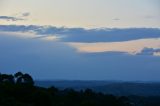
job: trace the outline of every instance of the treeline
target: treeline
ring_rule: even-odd
[[[3,84],[1,83],[5,84],[3,83],[8,84],[24,84],[22,85],[26,84],[24,85],[29,85],[33,86],[34,84],[33,78],[28,74],[23,74],[22,72],[18,72],[13,75],[3,74],[0,73],[0,83]]]
[[[32,77],[28,74],[24,74],[20,72],[19,72],[14,75],[0,74],[0,106],[160,106],[158,100],[159,102],[160,98],[151,98],[154,100],[151,102],[149,102],[148,98],[136,97],[138,96],[132,97],[123,97],[125,96],[119,97],[105,94],[101,93],[96,93],[90,89],[83,90],[79,91],[76,91],[72,89],[68,89],[60,90],[54,87],[46,88],[45,88],[34,86],[34,82]]]

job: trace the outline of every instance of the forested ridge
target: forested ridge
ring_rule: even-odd
[[[33,78],[28,74],[24,74],[20,72],[17,73],[13,75],[1,74],[0,75],[0,106],[160,106],[160,97],[157,96],[153,97],[149,97],[129,96],[119,96],[93,92],[91,89],[79,90],[81,91],[76,91],[70,88],[65,89],[61,90],[55,87],[44,88],[42,87],[35,86],[34,83]]]

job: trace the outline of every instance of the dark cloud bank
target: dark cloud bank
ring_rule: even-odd
[[[63,27],[59,28],[51,26],[36,26],[32,25],[28,26],[24,26],[8,25],[0,25],[0,31],[13,31],[17,32],[18,31],[23,32],[32,31],[38,33],[36,34],[45,35],[55,35],[61,37],[60,41],[71,42],[90,42],[88,43],[95,42],[114,42],[125,41],[141,39],[150,38],[159,38],[160,36],[160,29],[158,28],[128,28],[120,29],[116,28],[110,29],[112,28],[100,29],[89,29],[89,30],[81,28],[67,28]]]

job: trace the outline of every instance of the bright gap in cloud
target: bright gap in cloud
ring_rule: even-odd
[[[160,52],[154,52],[154,54],[152,55],[156,56],[160,56]]]
[[[144,48],[160,49],[160,38],[154,39],[156,38],[151,38],[153,39],[142,39],[129,41],[119,42],[113,42],[105,43],[107,42],[95,43],[77,43],[73,42],[68,44],[72,46],[72,47],[76,48],[78,52],[90,53],[105,52],[124,52],[134,55],[141,53]],[[154,52],[153,54],[157,56],[159,56],[159,52]]]
[[[33,31],[23,32],[9,32],[3,31],[5,32],[1,31],[0,34],[3,35],[13,36],[21,38],[33,39],[37,39],[51,41],[58,41],[60,38],[58,36],[54,35],[38,35],[34,32]]]

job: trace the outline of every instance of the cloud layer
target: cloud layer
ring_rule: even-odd
[[[112,42],[125,41],[141,39],[150,38],[160,38],[160,29],[158,28],[128,28],[120,29],[116,28],[110,29],[112,28],[98,29],[92,29],[74,28],[67,28],[61,27],[59,28],[51,26],[32,26],[34,25],[27,26],[5,25],[0,25],[0,31],[15,31],[26,32],[31,31],[36,33],[39,35],[56,35],[61,37],[61,41],[68,42],[82,42],[86,43],[103,42]]]
[[[73,28],[67,28],[61,27],[59,28],[51,26],[36,26],[32,25],[28,26],[4,25],[0,25],[0,31],[5,32],[14,32],[17,36],[19,32],[20,33],[21,37],[30,37],[36,39],[51,40],[55,41],[64,42],[78,50],[80,52],[94,53],[95,52],[123,52],[134,55],[138,54],[142,52],[144,48],[159,49],[160,47],[160,29],[156,28],[138,28],[118,29],[111,29],[107,28],[103,29],[93,29]],[[154,51],[153,56],[159,56],[159,52],[155,52]],[[29,15],[29,13],[25,13],[25,15]],[[21,36],[24,35],[26,36]]]
[[[160,73],[159,68],[160,70],[160,58],[148,55],[142,55],[134,56],[118,52],[114,53],[115,52],[105,53],[77,53],[75,49],[69,46],[64,43],[60,42],[47,41],[42,39],[33,39],[29,37],[18,37],[20,36],[24,36],[24,34],[20,35],[20,33],[18,34],[10,32],[11,33],[0,33],[0,66],[1,64],[0,71],[3,73],[13,73],[20,70],[30,73],[37,79],[72,79],[95,80],[129,80],[154,81],[160,81],[159,77]]]

